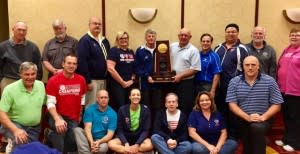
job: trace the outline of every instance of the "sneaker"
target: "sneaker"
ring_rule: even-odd
[[[275,144],[279,146],[284,146],[284,142],[281,140],[275,140]]]
[[[283,145],[283,149],[289,152],[291,152],[295,151],[294,148],[289,145],[285,145],[284,147]]]
[[[8,138],[7,140],[8,144],[7,144],[5,152],[6,154],[10,154],[12,152],[13,144],[12,140]]]

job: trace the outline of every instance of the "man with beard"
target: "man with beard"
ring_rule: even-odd
[[[74,38],[66,34],[67,27],[66,26],[63,22],[62,20],[56,19],[52,24],[55,36],[55,37],[49,40],[45,45],[42,57],[44,67],[49,71],[48,78],[48,79],[55,74],[62,71],[62,63],[63,59],[67,54],[72,53],[76,53],[76,50],[78,41]]]

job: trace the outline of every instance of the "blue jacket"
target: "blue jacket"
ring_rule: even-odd
[[[140,46],[136,51],[136,57],[135,55],[136,61],[136,76],[137,74],[140,78],[141,84],[141,90],[150,89],[152,84],[148,83],[148,77],[152,75],[153,75],[153,62],[154,54],[156,53],[151,54],[151,52],[146,49],[145,46]]]
[[[223,71],[221,74],[221,78],[220,83],[221,89],[227,90],[227,89],[230,79],[241,74],[242,74],[242,63],[245,57],[246,57],[249,55],[248,50],[249,49],[238,40],[233,46],[232,48],[227,49],[225,43],[220,44],[215,48],[215,52],[219,55],[221,62],[221,64]]]
[[[106,61],[106,57],[110,49],[110,45],[107,39],[105,37],[102,41],[102,45],[103,44],[106,50],[107,54],[105,55],[103,54],[102,49],[98,42],[90,36],[86,34],[79,40],[78,45],[78,65],[77,72],[82,75],[85,79],[87,84],[91,83],[92,78],[93,79],[97,80],[102,79],[106,79],[107,71]]]
[[[130,111],[129,113],[130,108],[130,104],[126,104],[126,105],[121,106],[118,112],[118,120],[117,135],[123,144],[133,142],[135,142],[130,144],[140,144],[148,137],[149,133],[150,125],[151,125],[151,121],[150,117],[151,117],[149,108],[146,105],[140,104],[141,108],[139,124],[139,128],[134,132],[130,131],[131,122],[130,117]]]

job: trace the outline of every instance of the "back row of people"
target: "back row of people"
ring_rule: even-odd
[[[81,43],[83,50],[79,50],[77,51],[79,59],[79,65],[78,72],[84,76],[87,82],[92,81],[88,79],[94,78],[100,82],[105,83],[105,72],[103,77],[95,72],[101,69],[93,69],[98,67],[105,69],[107,68],[111,75],[117,72],[117,75],[112,75],[113,81],[120,85],[130,86],[137,77],[135,75],[127,76],[131,73],[126,72],[123,74],[118,72],[124,71],[124,67],[120,67],[122,63],[118,63],[122,59],[127,64],[133,61],[131,55],[121,53],[122,50],[113,53],[111,57],[109,53],[107,56],[107,51],[108,41],[103,37],[99,37],[101,30],[101,21],[97,18],[91,18],[89,21],[89,32],[85,36],[88,38],[83,40],[84,36],[79,42],[78,49]],[[189,41],[192,36],[190,30],[183,28],[178,35],[180,42],[171,45],[171,55],[174,60],[172,65],[178,73],[174,78],[173,91],[179,94],[180,102],[191,102],[189,103],[181,103],[180,107],[184,113],[189,114],[192,108],[193,97],[186,97],[190,95],[194,95],[193,84],[194,83],[191,79],[198,70],[200,70],[200,57],[198,51],[195,53],[195,47],[190,44]],[[235,24],[228,24],[225,29],[225,34],[226,42],[219,45],[216,49],[220,59],[222,68],[221,79],[220,85],[224,85],[225,88],[221,88],[224,97],[218,97],[217,105],[222,107],[218,107],[219,111],[225,110],[224,114],[227,119],[231,119],[225,114],[229,114],[228,107],[225,102],[226,91],[226,87],[231,77],[240,73],[241,67],[239,67],[242,62],[246,52],[244,46],[239,43],[238,37],[239,27]],[[129,50],[128,45],[129,34],[123,32],[118,35],[116,40],[118,45],[118,50],[121,49],[121,44],[126,45],[125,50]],[[265,31],[258,26],[253,32],[253,36],[257,35],[257,38],[262,40],[261,34]],[[274,57],[272,52],[267,52],[257,52],[258,54],[262,53],[263,57],[271,56],[274,62]],[[124,88],[119,88],[118,92],[112,94],[122,94],[126,100],[127,99],[126,94],[124,96]],[[88,84],[88,90],[92,89],[96,90],[95,85],[100,85],[98,84]],[[263,50],[259,48],[253,38],[252,45],[256,47],[257,51]],[[24,38],[26,34],[26,28],[25,30],[25,34],[21,27],[20,34]],[[53,24],[53,26],[62,25],[64,30],[67,27],[58,21],[55,21],[61,24]],[[297,35],[291,35],[293,41],[297,42]],[[104,60],[93,60],[93,58],[101,56]],[[106,55],[110,62],[106,65],[106,60],[105,62]],[[261,67],[263,64],[267,68],[268,61],[265,63],[261,63]],[[88,91],[87,95],[91,94],[95,94],[95,92]],[[92,49],[91,54],[87,54],[88,49]],[[25,23],[19,22],[15,25],[23,25]],[[98,62],[97,67],[94,66],[94,61]],[[98,52],[94,52],[96,46]],[[186,56],[190,58],[190,59],[183,58]],[[122,58],[118,59],[118,54]],[[269,66],[274,66],[272,62]],[[83,69],[79,69],[82,64]],[[88,75],[91,73],[95,73],[94,75]],[[94,55],[89,58],[88,55]],[[80,62],[81,60],[85,60],[85,62]],[[213,92],[213,88],[211,88],[211,93]],[[8,56],[3,53],[4,57]],[[231,64],[225,65],[226,62]],[[86,103],[93,102],[95,101],[89,101]],[[198,73],[202,73],[205,71],[201,71]],[[82,74],[80,70],[84,71]],[[96,97],[89,97],[93,99]],[[298,33],[297,31],[292,33]],[[188,55],[194,55],[192,56],[187,56]],[[5,75],[0,75],[5,77]]]

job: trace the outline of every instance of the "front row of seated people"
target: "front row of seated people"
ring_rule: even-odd
[[[154,147],[159,153],[192,153],[229,154],[234,153],[237,146],[236,141],[227,138],[227,132],[224,120],[220,113],[216,111],[215,103],[208,92],[200,92],[196,98],[194,109],[190,114],[188,118],[178,108],[178,96],[174,93],[167,94],[165,101],[166,109],[154,116],[156,116],[153,128],[153,133],[150,140],[151,117],[149,108],[145,105],[141,104],[141,93],[139,89],[131,89],[129,96],[130,104],[123,105],[119,110],[117,115],[108,104],[109,96],[107,90],[100,90],[97,94],[97,102],[87,108],[83,118],[84,126],[84,131],[78,127],[83,101],[84,103],[84,91],[85,87],[80,84],[82,78],[74,73],[77,66],[77,58],[73,55],[67,55],[63,62],[63,71],[50,80],[46,87],[47,95],[47,103],[50,115],[49,120],[52,131],[45,136],[50,140],[53,147],[64,153],[77,151],[82,154],[95,153],[106,153],[110,148],[113,152],[130,154],[151,152]],[[242,141],[246,147],[246,154],[250,153],[260,154],[265,153],[265,141],[264,137],[267,131],[267,126],[269,121],[274,114],[279,111],[280,105],[283,101],[274,79],[259,73],[259,63],[256,57],[252,56],[247,56],[243,62],[244,74],[233,79],[229,87],[228,101],[231,109],[237,115],[242,118],[247,119],[247,127],[243,132],[244,136],[250,135],[244,131],[250,130],[252,136],[247,136],[248,140],[242,137]],[[45,104],[46,96],[44,87],[42,82],[36,80],[37,70],[36,65],[30,62],[23,62],[20,67],[20,73],[21,79],[5,88],[0,103],[0,123],[1,121],[0,133],[12,141],[14,149],[19,145],[38,140],[40,132],[41,108]],[[251,96],[257,99],[264,99],[257,102],[263,102],[255,105],[257,106],[249,106],[250,100],[244,100],[244,96],[246,87],[251,88],[258,92],[265,86],[269,87],[263,94]],[[242,84],[244,88],[240,92],[235,89]],[[73,103],[68,104],[62,108],[62,103],[67,103],[69,100]],[[188,137],[192,137],[192,142],[189,141]],[[60,82],[63,86],[57,86]],[[72,94],[74,98],[67,96]],[[73,113],[70,111],[75,111],[80,113]],[[256,110],[260,109],[257,115]],[[116,138],[112,139],[115,134]],[[237,82],[234,80],[242,80]],[[259,137],[259,141],[255,140]]]

